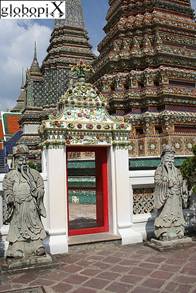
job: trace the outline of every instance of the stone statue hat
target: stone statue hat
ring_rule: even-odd
[[[173,146],[169,145],[165,145],[163,148],[161,156],[162,157],[167,153],[171,153],[175,154],[175,150]]]
[[[16,157],[22,155],[28,155],[29,153],[29,149],[26,145],[22,144],[20,144],[13,148],[13,156]]]

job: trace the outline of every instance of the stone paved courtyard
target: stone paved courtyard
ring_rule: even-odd
[[[26,290],[25,293],[35,292],[56,293],[72,292],[79,293],[108,292],[124,293],[128,292],[141,293],[165,292],[169,293],[173,292],[182,293],[196,293],[196,241],[194,246],[179,250],[161,253],[143,245],[122,246],[118,243],[103,243],[90,246],[71,247],[69,255],[54,256],[54,264],[50,267],[40,269],[24,271],[11,274],[1,274],[0,292],[12,292],[13,289],[30,288],[37,287],[37,290]],[[17,289],[16,293],[23,292],[23,291]]]

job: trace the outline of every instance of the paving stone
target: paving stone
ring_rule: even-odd
[[[139,264],[138,263],[138,261],[134,259],[135,260],[131,259],[133,260],[128,259],[130,260],[124,260],[118,263],[121,265],[126,266],[131,266]]]
[[[146,259],[146,262],[154,263],[158,263],[159,264],[165,261],[166,259],[162,257],[156,256],[152,257],[150,257]]]
[[[70,291],[73,287],[72,285],[65,283],[61,283],[57,284],[58,285],[52,287],[53,290],[57,293],[64,293]]]
[[[118,293],[124,293],[129,292],[129,290],[133,287],[129,284],[125,284],[117,282],[114,282],[106,288],[106,290],[111,292]]]
[[[111,263],[109,266],[109,264],[102,262],[96,262],[91,265],[95,268],[99,268],[103,270],[108,268],[108,267],[112,265]]]
[[[150,274],[151,272],[151,270],[147,269],[146,269],[135,267],[136,268],[131,268],[133,269],[129,270],[130,275],[131,274],[142,276],[146,276]]]
[[[105,258],[104,257],[104,262],[107,263],[113,263],[111,264],[115,263],[115,264],[121,261],[121,259],[116,257],[111,257],[113,256]]]
[[[129,271],[130,269],[130,267],[126,267],[121,265],[115,265],[117,266],[113,266],[111,269],[111,271],[119,273],[123,273],[123,274]]]
[[[45,276],[45,278],[52,280],[61,281],[68,275],[70,274],[68,272],[58,271],[53,271],[48,273],[47,273],[43,276]]]
[[[131,292],[132,293],[151,293],[160,292],[157,290],[151,289],[144,287],[138,287],[134,288]]]
[[[83,276],[74,274],[72,275],[71,275],[64,279],[65,282],[73,284],[81,284],[89,279],[88,278],[88,277]]]
[[[166,285],[165,290],[169,291],[167,292],[173,292],[171,291],[175,292],[175,291],[178,286],[178,284],[174,282],[170,282]]]
[[[115,257],[119,257],[125,259],[127,259],[127,253],[125,252],[118,252],[112,255]]]
[[[93,278],[83,284],[84,286],[93,288],[98,289],[102,289],[111,281],[107,281],[102,279],[95,278]]]
[[[133,259],[133,258],[139,262],[146,260],[146,258],[147,256],[143,254],[138,253],[134,254],[133,254],[129,256],[128,254],[127,259]]]
[[[153,278],[164,279],[168,279],[173,275],[171,274],[173,273],[164,271],[158,270],[154,272],[151,274],[152,279]]]
[[[5,292],[9,293],[45,293],[45,291],[43,287],[25,287],[25,288],[17,290],[13,289],[15,290],[9,290],[9,292],[8,291],[4,291],[4,293],[7,293]]]
[[[67,272],[74,273],[81,271],[83,268],[82,266],[74,265],[67,265],[63,267],[63,270]]]
[[[81,260],[84,256],[82,257],[75,255],[69,255],[71,256],[67,255],[67,259],[65,256],[64,261],[66,264],[72,264],[76,263],[76,262]]]
[[[186,259],[174,258],[170,258],[166,260],[167,265],[168,264],[177,265],[183,265],[183,263],[184,263]]]
[[[196,261],[190,260],[186,263],[187,266],[191,266],[196,267]]]
[[[190,265],[190,264],[184,266],[180,271],[182,274],[195,275],[196,275],[196,262],[194,265]]]
[[[160,264],[158,263],[153,263],[145,262],[141,262],[139,265],[139,267],[146,269],[151,269],[149,270],[157,269],[158,266],[159,268]]]
[[[91,259],[92,260],[81,260],[77,262],[77,265],[84,267],[87,267],[94,263],[95,262]]]
[[[121,282],[125,282],[133,284],[135,284],[135,285],[143,279],[143,276],[131,275],[125,275],[127,276],[123,276],[120,280]]]
[[[51,280],[39,278],[29,283],[31,286],[50,286],[55,284],[56,282],[57,284],[56,280],[49,279]]]
[[[133,245],[125,246],[117,245],[109,246],[106,242],[100,249],[98,244],[95,249],[88,247],[87,251],[81,248],[72,250],[70,254],[66,255],[54,256],[54,264],[49,268],[40,269],[39,271],[33,270],[17,272],[18,273],[0,275],[0,293],[3,291],[7,293],[11,293],[11,290],[27,287],[40,286],[47,288],[46,293],[96,293],[105,293],[112,292],[116,293],[120,292],[125,293],[151,293],[155,292],[164,293],[196,293],[196,247],[187,248],[183,250],[160,253],[153,250],[142,245]]]
[[[33,281],[34,280],[38,277],[38,274],[32,272],[31,274],[27,273],[23,274],[18,277],[17,277],[12,280],[16,283],[19,283],[26,284]]]
[[[73,293],[95,293],[98,291],[96,290],[95,290],[87,288],[82,287],[77,289],[73,291],[71,292]]]
[[[11,285],[9,284],[0,284],[0,292],[3,291],[5,291],[11,289]]]
[[[196,277],[188,276],[180,275],[176,277],[175,280],[176,281],[179,283],[188,284],[196,284]]]
[[[149,278],[145,280],[142,284],[142,285],[147,287],[152,288],[158,289],[161,288],[165,281],[166,280],[159,279]]]
[[[159,269],[162,270],[172,272],[176,272],[180,270],[181,268],[181,266],[172,265],[164,264],[160,266]]]
[[[82,271],[81,270],[80,274],[88,276],[94,276],[102,272],[101,270],[93,269],[86,269]]]
[[[101,278],[109,280],[114,280],[121,276],[120,274],[112,272],[106,272],[108,271],[101,273],[96,276],[99,278]]]
[[[24,287],[24,284],[22,284],[12,283],[12,288],[16,289],[20,289]]]
[[[193,287],[188,285],[179,285],[177,288],[177,292],[180,293],[190,293],[192,291]]]
[[[106,257],[102,256],[98,256],[96,255],[94,256],[89,256],[87,259],[87,261],[90,261],[91,263],[95,261],[101,261]]]

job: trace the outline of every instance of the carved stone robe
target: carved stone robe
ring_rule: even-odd
[[[3,183],[4,197],[4,203],[6,206],[4,210],[4,224],[10,224],[7,240],[11,243],[19,242],[30,241],[42,240],[46,238],[46,234],[43,227],[41,220],[41,216],[45,217],[46,215],[45,209],[43,203],[44,187],[43,180],[40,174],[35,170],[29,168],[28,176],[24,176],[17,170],[10,171],[7,175],[6,173]]]

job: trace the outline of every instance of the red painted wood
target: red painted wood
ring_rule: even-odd
[[[101,147],[80,147],[82,148],[74,147],[69,147],[68,149],[67,147],[67,152],[95,152],[96,174],[96,213],[97,227],[89,228],[73,229],[69,229],[68,234],[71,236],[77,235],[92,234],[98,233],[105,232],[109,231],[108,214],[108,185],[107,162],[107,148]],[[68,202],[68,208],[69,210],[69,200]],[[67,197],[68,195],[68,189],[67,191]],[[67,178],[67,183],[68,181],[68,176]],[[69,217],[68,219],[68,224],[69,222]],[[68,210],[68,215],[69,215],[69,211]]]

